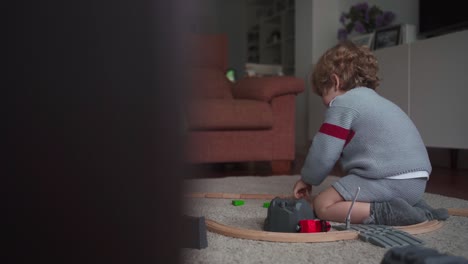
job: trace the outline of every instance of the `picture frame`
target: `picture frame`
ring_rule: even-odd
[[[363,45],[368,47],[372,49],[372,45],[375,33],[368,33],[368,34],[356,36],[352,37],[350,40],[354,43],[359,46]]]
[[[395,26],[389,27],[376,30],[374,39],[373,48],[375,50],[387,47],[390,47],[399,45],[400,43],[401,25],[397,25]]]

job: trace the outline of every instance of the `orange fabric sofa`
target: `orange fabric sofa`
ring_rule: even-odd
[[[204,163],[266,161],[272,162],[273,173],[284,173],[290,171],[291,163],[295,158],[295,96],[304,90],[304,80],[290,76],[252,77],[246,77],[232,83],[225,76],[228,64],[228,40],[226,35],[200,35],[194,36],[195,57],[191,69],[191,95],[186,110],[186,122],[188,129],[187,154],[188,161],[192,163]]]

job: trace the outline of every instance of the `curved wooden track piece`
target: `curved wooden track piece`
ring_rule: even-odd
[[[468,208],[447,208],[449,215],[456,216],[461,216],[468,217]]]
[[[344,240],[353,240],[358,238],[358,232],[354,231],[332,231],[324,233],[292,233],[272,232],[247,229],[225,225],[209,219],[206,219],[206,225],[208,230],[212,232],[231,237],[256,240],[275,242],[303,243],[318,242],[330,242]],[[443,226],[443,223],[435,220],[414,225],[401,227],[395,227],[398,229],[406,232],[410,234],[420,234],[435,231]]]
[[[307,242],[327,242],[343,240],[352,240],[358,238],[358,232],[352,231],[333,231],[325,233],[292,233],[272,232],[246,229],[222,224],[206,218],[206,225],[208,230],[212,232],[227,236],[246,239],[276,242],[290,242],[294,243]]]
[[[403,226],[393,227],[395,228],[406,232],[410,234],[421,234],[431,232],[439,229],[443,226],[443,222],[442,222],[435,220],[431,220],[433,221],[429,221],[413,225],[407,226]]]

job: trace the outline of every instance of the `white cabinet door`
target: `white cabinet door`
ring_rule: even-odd
[[[376,91],[383,96],[396,104],[410,116],[408,85],[409,83],[409,66],[408,62],[409,56],[409,45],[406,44],[393,47],[381,49],[374,52],[379,62],[379,76],[381,79],[380,87]]]
[[[427,147],[442,147],[462,149],[468,149],[468,30],[415,42],[411,44],[410,53],[410,107],[411,116],[420,132]]]

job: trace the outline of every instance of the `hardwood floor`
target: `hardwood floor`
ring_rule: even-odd
[[[209,164],[191,165],[189,169],[189,174],[187,178],[215,178],[233,176],[271,176],[272,174],[271,168],[269,162],[252,162],[248,163]],[[433,169],[426,189],[427,193],[431,193],[468,200],[468,170],[464,169],[453,169],[442,167],[433,167]],[[304,156],[298,155],[293,164],[291,175],[295,175],[299,174],[304,162]],[[332,175],[343,176],[343,174],[337,166],[331,173]]]

